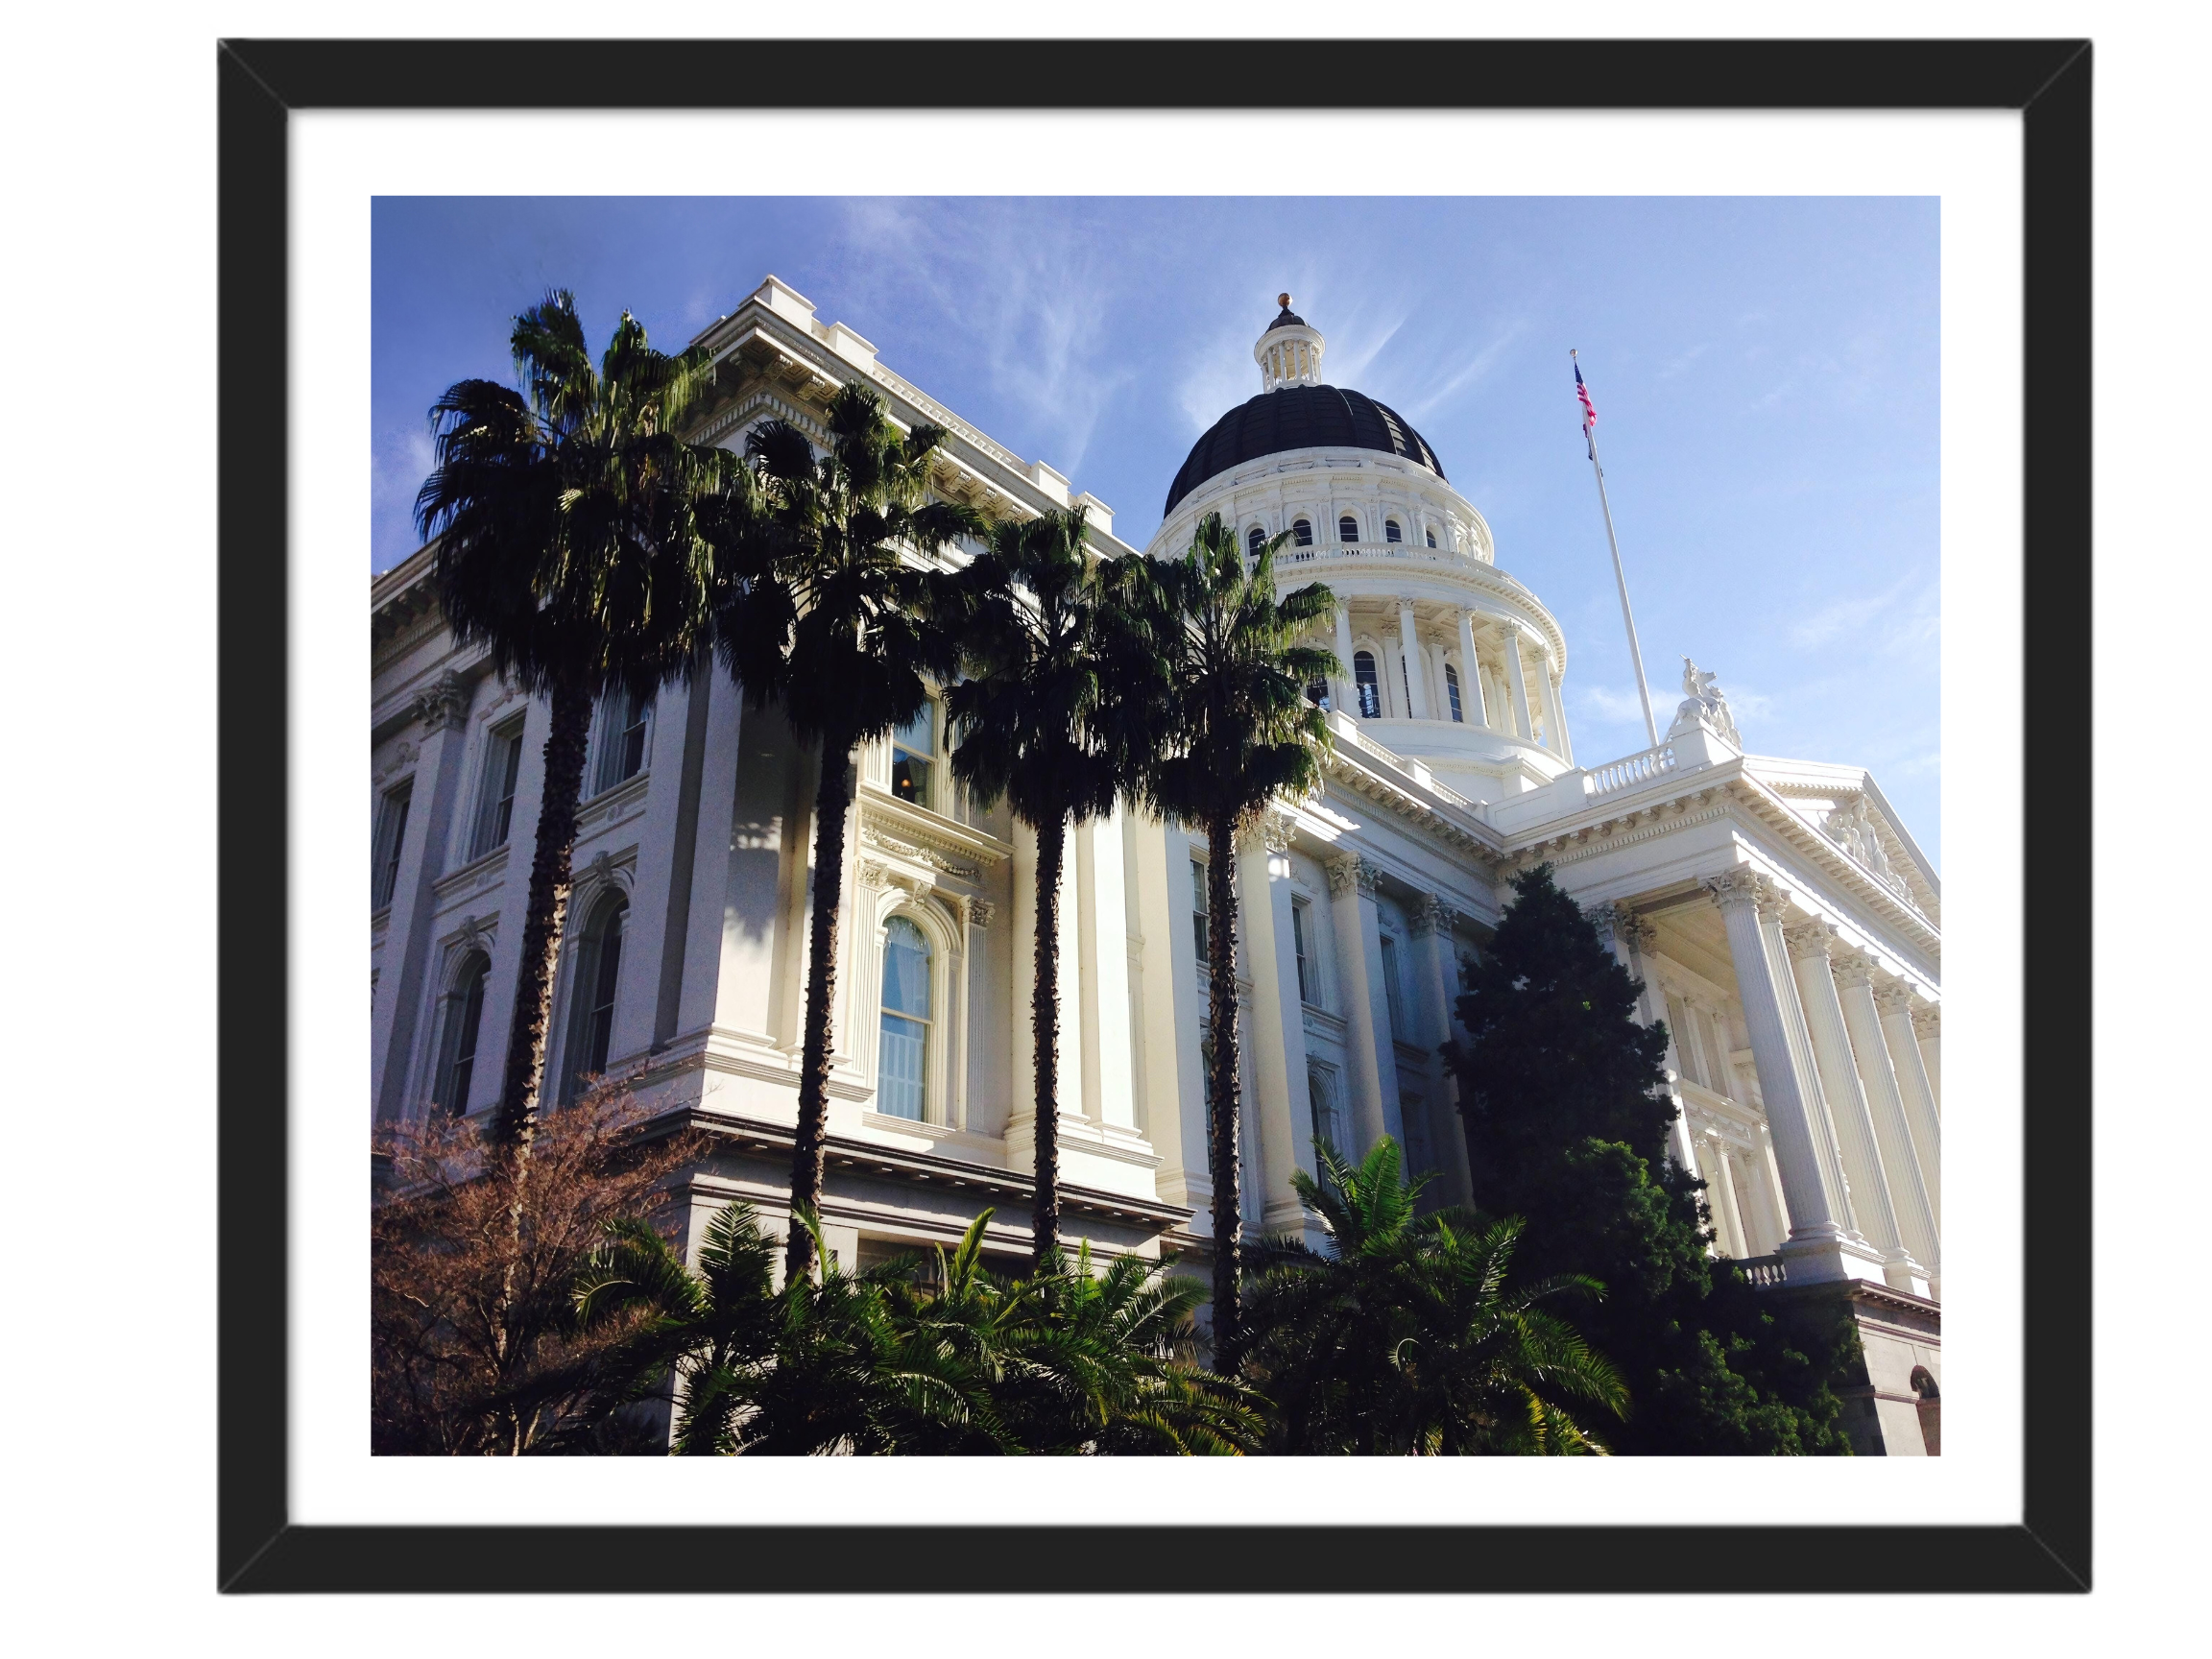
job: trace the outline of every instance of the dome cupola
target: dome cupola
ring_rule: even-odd
[[[1262,371],[1263,392],[1273,392],[1288,386],[1318,385],[1320,365],[1325,349],[1324,336],[1290,310],[1290,294],[1279,294],[1280,312],[1255,345],[1254,356]]]

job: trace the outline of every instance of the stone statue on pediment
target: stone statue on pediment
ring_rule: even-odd
[[[1718,685],[1716,672],[1700,669],[1685,655],[1682,682],[1684,699],[1678,707],[1670,734],[1699,723],[1707,726],[1740,750],[1743,746],[1725,695]]]
[[[1827,833],[1854,858],[1890,888],[1904,891],[1904,883],[1892,865],[1881,840],[1875,818],[1864,796],[1861,794],[1830,813],[1824,826]]]

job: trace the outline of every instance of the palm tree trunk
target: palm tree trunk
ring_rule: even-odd
[[[1035,966],[1032,1003],[1035,1088],[1035,1189],[1033,1202],[1033,1267],[1041,1273],[1058,1251],[1060,1208],[1057,1115],[1059,1008],[1059,896],[1067,825],[1063,817],[1039,830],[1036,876]]]
[[[551,699],[551,728],[544,749],[544,774],[521,937],[520,954],[500,1098],[493,1125],[496,1139],[520,1148],[530,1142],[542,1087],[554,981],[570,894],[578,803],[593,700],[589,689],[578,682],[555,685]]]
[[[812,1236],[798,1220],[802,1209],[818,1216],[826,1165],[826,1126],[830,1026],[834,1001],[842,892],[844,834],[851,795],[847,761],[851,744],[832,737],[824,740],[815,807],[812,899],[807,988],[804,1018],[802,1065],[790,1187],[793,1218],[786,1242],[785,1278],[787,1285],[811,1274],[815,1258]]]
[[[1240,1282],[1241,1253],[1240,1173],[1238,1145],[1239,1057],[1235,946],[1238,904],[1234,820],[1217,820],[1208,826],[1208,955],[1210,978],[1210,1022],[1211,1167],[1214,1255],[1213,1340],[1214,1368],[1225,1370],[1235,1365],[1241,1323]]]

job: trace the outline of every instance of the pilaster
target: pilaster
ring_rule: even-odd
[[[1304,1024],[1298,989],[1289,858],[1293,823],[1287,814],[1271,809],[1240,853],[1241,913],[1252,985],[1250,1045],[1255,1079],[1258,1142],[1249,1154],[1256,1162],[1262,1212],[1252,1219],[1266,1233],[1305,1233],[1311,1222],[1289,1182],[1293,1169],[1318,1173],[1313,1152]]]
[[[1414,958],[1421,1043],[1429,1049],[1431,1142],[1436,1150],[1445,1186],[1455,1203],[1472,1202],[1471,1173],[1457,1110],[1458,1084],[1440,1049],[1453,1039],[1452,1013],[1456,964],[1452,951],[1452,934],[1458,916],[1454,906],[1438,895],[1423,895],[1408,910],[1411,950]]]
[[[1389,1051],[1389,1028],[1382,968],[1380,924],[1375,900],[1380,888],[1380,870],[1357,854],[1340,857],[1328,865],[1337,975],[1347,1022],[1353,1118],[1361,1141],[1358,1147],[1345,1150],[1354,1163],[1386,1134],[1399,1114],[1395,1055]]]

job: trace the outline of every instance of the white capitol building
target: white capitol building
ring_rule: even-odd
[[[1328,688],[1335,748],[1319,796],[1274,809],[1241,857],[1244,1214],[1258,1232],[1317,1231],[1289,1186],[1318,1132],[1356,1153],[1387,1132],[1456,1199],[1467,1192],[1465,1151],[1439,1046],[1452,1033],[1460,967],[1496,926],[1512,875],[1548,860],[1645,987],[1644,1018],[1667,1022],[1679,1157],[1707,1180],[1718,1243],[1778,1295],[1835,1294],[1851,1302],[1867,1353],[1851,1426],[1861,1450],[1922,1455],[1921,1406],[1940,1385],[1939,884],[1863,768],[1748,755],[1707,675],[1653,751],[1581,764],[1564,716],[1565,634],[1538,597],[1500,567],[1490,528],[1413,427],[1382,404],[1322,379],[1325,338],[1286,306],[1255,346],[1262,390],[1201,436],[1171,486],[1151,554],[1180,553],[1201,515],[1216,511],[1252,541],[1291,532],[1278,569],[1286,587],[1321,580],[1336,596],[1334,645],[1348,677]],[[815,764],[774,711],[749,711],[720,670],[640,709],[611,704],[593,730],[549,1056],[549,1090],[592,1070],[624,1075],[717,1134],[722,1152],[692,1179],[693,1225],[731,1197],[781,1208],[796,1108]],[[1033,1123],[1027,1017],[1035,842],[1000,811],[977,812],[949,782],[941,710],[860,755],[849,831],[824,1218],[830,1246],[858,1262],[957,1237],[985,1205],[1009,1265],[1026,1255]],[[501,684],[442,624],[425,549],[373,582],[373,1112],[381,1119],[494,1100],[512,997],[548,709]],[[1210,1222],[1202,1077],[1204,834],[1121,812],[1071,833],[1063,918],[1061,1155],[1066,1232],[1112,1251],[1204,1253]],[[840,384],[869,384],[898,421],[947,426],[935,489],[998,518],[1083,501],[1110,551],[1112,512],[1041,462],[1025,462],[878,362],[871,344],[773,277],[700,337],[718,359],[718,401],[702,436],[733,447],[764,418],[813,428]]]

